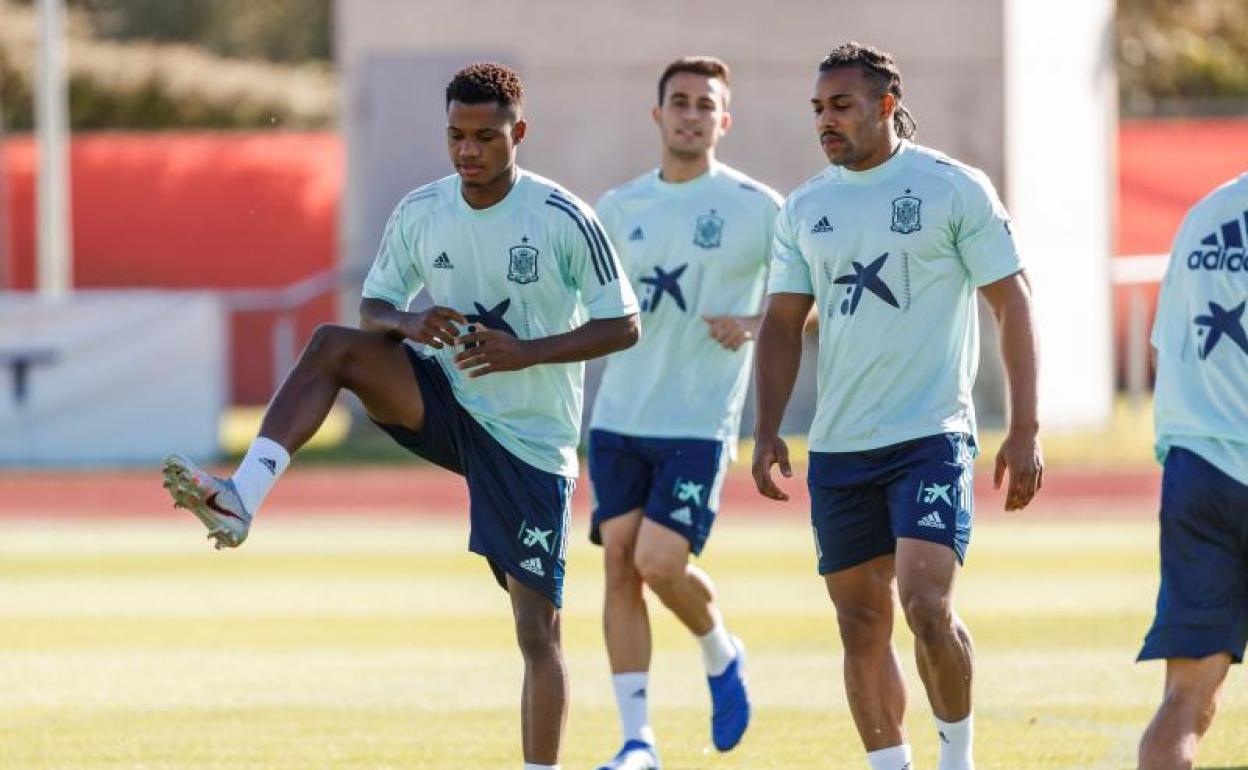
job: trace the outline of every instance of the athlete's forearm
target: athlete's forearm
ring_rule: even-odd
[[[529,340],[524,343],[528,348],[534,364],[571,363],[601,357],[633,346],[640,338],[640,327],[637,313],[626,317],[592,320],[575,329],[565,333]]]
[[[400,329],[401,320],[407,314],[399,310],[389,303],[380,299],[366,297],[361,300],[359,307],[360,328],[365,331],[375,331],[382,332],[395,336],[402,336]]]
[[[1038,431],[1038,345],[1032,315],[1029,286],[1020,280],[1008,293],[997,301],[990,300],[997,320],[1001,350],[1008,386],[1010,410],[1008,427],[1010,433],[1034,436]]]
[[[801,360],[803,327],[807,308],[803,308],[798,323],[794,324],[787,314],[769,312],[764,316],[758,335],[756,358],[756,437],[773,437],[777,435],[782,418],[795,383]]]

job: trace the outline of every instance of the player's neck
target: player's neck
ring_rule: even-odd
[[[492,207],[502,201],[514,186],[518,178],[518,169],[514,164],[509,170],[484,185],[476,186],[469,186],[461,184],[461,193],[466,203],[473,209],[484,209]]]
[[[684,158],[678,157],[665,150],[662,157],[660,168],[660,178],[665,182],[677,184],[690,181],[707,173],[714,161],[714,152],[708,152],[695,158]]]
[[[881,142],[879,146],[859,162],[854,164],[848,164],[844,166],[851,171],[858,172],[866,171],[883,164],[893,157],[901,148],[902,140],[894,132],[890,130],[887,137],[887,141]]]

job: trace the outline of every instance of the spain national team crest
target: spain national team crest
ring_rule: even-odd
[[[522,245],[510,247],[510,258],[507,279],[519,284],[528,284],[538,280],[537,257],[540,251],[536,248],[528,245],[528,237],[522,238]]]
[[[712,209],[709,213],[698,217],[695,228],[694,244],[705,249],[720,248],[724,220],[716,214],[716,211]]]
[[[910,190],[906,189],[907,194],[893,200],[893,204],[891,230],[903,234],[908,234],[921,230],[921,199],[910,195]]]

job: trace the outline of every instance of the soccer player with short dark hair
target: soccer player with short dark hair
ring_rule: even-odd
[[[376,259],[364,283],[360,329],[321,325],[268,407],[258,436],[231,479],[215,479],[178,454],[167,458],[163,475],[177,505],[191,509],[203,522],[219,548],[240,545],[265,495],[297,451],[322,423],[340,389],[354,392],[373,421],[409,451],[466,478],[470,494],[470,550],[484,556],[500,585],[509,592],[518,643],[526,664],[520,717],[526,770],[556,767],[566,712],[567,684],[560,639],[560,612],[568,519],[577,466],[584,361],[629,347],[638,339],[637,300],[593,211],[564,188],[516,166],[517,148],[526,135],[521,79],[511,68],[484,62],[458,71],[446,89],[447,143],[455,174],[414,190],[400,201],[387,224]],[[408,311],[408,305],[423,287],[435,304],[423,311]]]
[[[590,538],[605,547],[604,633],[625,743],[603,770],[653,770],[660,765],[648,713],[651,635],[643,588],[647,585],[699,641],[712,699],[712,741],[723,752],[739,743],[751,715],[743,673],[743,644],[726,630],[709,577],[689,560],[702,552],[715,518],[728,465],[735,452],[769,254],[770,238],[781,197],[764,185],[715,160],[716,145],[730,127],[728,66],[718,58],[697,56],[672,61],[659,78],[657,103],[651,110],[662,144],[660,167],[604,194],[596,209],[619,251],[626,275],[641,291],[643,340],[635,347],[609,357],[590,423],[589,464],[595,499]]]
[[[774,499],[788,499],[770,475],[772,464],[791,476],[787,445],[777,434],[802,353],[802,330],[812,303],[819,309],[818,400],[810,435],[809,486],[819,572],[835,607],[842,640],[848,701],[872,770],[909,769],[911,751],[902,727],[905,692],[892,638],[895,592],[914,636],[917,662],[940,736],[940,770],[972,769],[972,638],[954,610],[953,585],[969,542],[972,513],[972,461],[977,451],[971,390],[979,357],[976,293],[985,297],[997,320],[1010,395],[1009,432],[996,458],[996,484],[1008,473],[1007,511],[1026,507],[1040,485],[1042,470],[1036,403],[1037,355],[1030,306],[1030,289],[1011,234],[1010,220],[984,173],[911,141],[916,124],[902,103],[902,78],[890,55],[852,42],[836,49],[818,67],[811,103],[817,137],[831,165],[788,196],[777,223],[767,306],[757,350],[758,413],[753,471],[760,493]]]
[[[1161,582],[1154,620],[1138,659],[1166,659],[1165,691],[1162,703],[1143,736],[1139,750],[1139,770],[1191,770],[1199,742],[1211,725],[1230,664],[1241,664],[1248,641],[1248,324],[1245,318],[1248,295],[1248,173],[1215,189],[1189,212],[1178,233],[1161,290],[1152,337],[1156,355],[1155,415],[1156,455],[1164,465],[1160,511]]]

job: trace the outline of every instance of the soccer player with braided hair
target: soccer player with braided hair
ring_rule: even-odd
[[[770,475],[773,464],[791,476],[787,446],[777,433],[801,360],[803,327],[813,303],[819,310],[818,390],[808,473],[817,564],[836,612],[842,642],[848,701],[872,770],[910,770],[912,753],[902,727],[906,696],[892,637],[895,594],[914,637],[918,668],[934,715],[940,742],[939,770],[972,770],[972,642],[954,608],[953,585],[969,543],[972,514],[972,462],[977,450],[971,390],[979,354],[976,294],[985,297],[996,319],[1009,386],[1009,430],[996,458],[995,484],[1009,475],[1006,510],[1023,509],[1039,489],[1042,473],[1037,416],[1037,355],[1029,288],[1005,212],[986,174],[914,142],[915,120],[902,103],[902,77],[890,54],[852,42],[835,49],[819,64],[811,100],[815,132],[831,165],[789,195],[777,220],[766,310],[757,349],[757,416],[753,473],[761,494],[774,499],[788,499]]]

